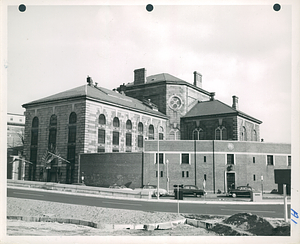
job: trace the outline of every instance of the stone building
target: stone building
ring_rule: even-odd
[[[85,153],[110,152],[135,152],[143,150],[144,137],[155,140],[159,137],[163,139],[165,134],[167,117],[158,111],[156,106],[149,102],[142,102],[138,100],[101,87],[93,83],[92,79],[88,76],[88,84],[28,103],[24,104],[26,120],[24,153],[26,157],[32,164],[27,167],[26,180],[32,180],[51,181],[65,183],[73,183],[79,181],[79,155]],[[58,156],[54,158],[53,154]]]
[[[194,79],[192,84],[166,73],[146,76],[146,68],[134,70],[134,81],[127,84],[124,84],[117,88],[118,91],[124,93],[128,96],[133,97],[142,101],[147,100],[157,105],[159,111],[168,116],[166,131],[166,140],[180,140],[178,139],[190,140],[196,139],[203,140],[214,140],[259,141],[259,126],[262,122],[240,111],[238,107],[238,97],[233,95],[233,103],[231,107],[215,99],[215,92],[208,92],[202,88],[202,75],[196,71],[193,73]]]

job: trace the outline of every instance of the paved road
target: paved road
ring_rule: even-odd
[[[50,191],[44,190],[11,188],[7,188],[7,197],[12,197],[30,199],[48,201],[64,203],[111,208],[148,211],[167,212],[178,212],[178,201],[174,200],[150,200],[120,199],[81,194],[73,194],[62,192]],[[259,203],[223,202],[222,203],[216,202],[202,202],[189,201],[191,202],[185,201],[180,201],[179,207],[180,213],[210,214],[215,215],[230,215],[242,212],[250,213],[265,217],[284,218],[284,209],[283,205],[278,203],[266,204]],[[290,213],[290,205],[288,205],[288,213]]]

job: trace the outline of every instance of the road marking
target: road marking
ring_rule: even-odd
[[[127,203],[123,203],[109,202],[104,202],[104,201],[101,203],[117,204],[124,205],[129,205],[138,206],[142,206],[142,204],[135,204]]]
[[[244,212],[242,211],[247,212],[265,212],[276,213],[276,211],[266,211],[252,210],[246,210],[244,209],[240,210],[226,209],[220,209],[222,210],[233,211],[240,212]]]
[[[25,193],[13,192],[13,194],[26,195],[40,196],[44,196],[45,195],[35,194]]]

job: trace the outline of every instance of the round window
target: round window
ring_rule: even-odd
[[[182,105],[182,103],[181,99],[177,96],[173,95],[175,96],[172,96],[169,100],[169,105],[171,109],[176,110],[180,109]]]

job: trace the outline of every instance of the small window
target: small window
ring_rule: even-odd
[[[253,163],[255,163],[255,157],[253,157]]]
[[[160,172],[160,177],[163,177],[163,171]]]
[[[204,179],[206,182],[207,178],[206,174],[204,174],[204,175]]]
[[[219,128],[217,128],[215,132],[215,140],[221,140],[221,132]]]
[[[163,140],[164,138],[164,137],[163,133],[159,133],[159,140]]]
[[[98,129],[98,143],[105,144],[105,130],[101,129]]]
[[[206,156],[204,156],[204,162],[206,162]]]
[[[267,155],[267,165],[274,165],[273,156],[274,155]]]
[[[227,154],[227,164],[232,165],[234,164],[234,154]]]
[[[106,123],[106,119],[104,114],[100,114],[99,119],[99,121],[98,121],[100,125],[105,125]]]
[[[291,166],[291,156],[288,156],[288,166]]]
[[[189,177],[189,171],[186,171],[186,177]]]
[[[189,164],[189,154],[182,154],[182,164]]]
[[[98,147],[98,148],[97,152],[100,153],[101,152],[105,152],[105,148],[101,147]]]
[[[119,125],[120,127],[119,120],[116,116],[113,120],[113,127],[117,127],[118,129]]]
[[[253,177],[253,181],[256,181],[256,177],[254,173]]]
[[[164,164],[164,157],[163,153],[159,153],[159,164]],[[157,154],[156,152],[155,159],[156,165],[157,163]]]
[[[158,171],[156,171],[156,179],[158,176]]]
[[[119,152],[119,149],[117,148],[113,148],[113,150],[111,151],[115,152]]]
[[[142,135],[138,135],[138,147],[142,148],[143,146],[143,136]]]
[[[113,131],[113,145],[119,145],[119,132]]]
[[[182,177],[186,176],[185,175],[185,172],[183,170],[182,172]]]

